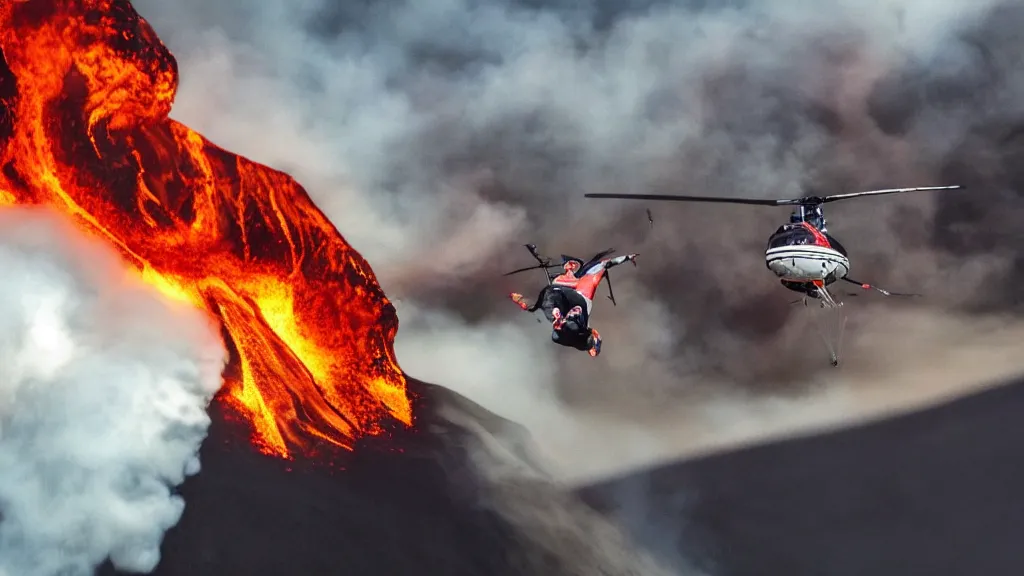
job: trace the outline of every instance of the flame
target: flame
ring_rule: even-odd
[[[170,297],[193,303],[219,321],[231,355],[217,401],[248,422],[254,444],[266,453],[283,457],[310,456],[323,444],[350,449],[360,436],[381,433],[389,420],[411,425],[412,417],[405,378],[394,357],[393,343],[398,317],[369,268],[291,177],[219,148],[189,128],[168,118],[178,81],[177,62],[127,0],[0,0],[0,46],[4,61],[0,67],[0,140],[3,144],[0,204],[44,204],[67,214],[88,233],[98,235],[113,245],[147,282]]]

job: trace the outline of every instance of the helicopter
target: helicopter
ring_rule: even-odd
[[[892,292],[873,285],[849,278],[851,263],[848,251],[828,230],[823,208],[824,204],[846,199],[920,191],[964,189],[961,185],[881,189],[823,196],[810,196],[786,199],[770,199],[652,194],[586,193],[587,198],[725,203],[768,206],[793,206],[789,221],[769,236],[765,253],[766,267],[779,278],[783,286],[802,295],[799,301],[808,307],[808,300],[817,300],[822,308],[838,310],[844,305],[830,292],[829,287],[837,281],[844,281],[866,290],[874,290],[885,296],[904,297],[916,297],[921,295]],[[839,366],[838,343],[833,345],[823,336],[830,349],[832,366]],[[840,340],[845,321],[844,316],[836,338]]]

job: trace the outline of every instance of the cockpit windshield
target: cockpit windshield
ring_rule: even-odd
[[[779,228],[772,236],[769,241],[768,248],[777,248],[787,246],[812,245],[816,242],[813,234],[800,224],[787,224]]]

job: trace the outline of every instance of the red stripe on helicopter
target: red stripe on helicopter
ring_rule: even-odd
[[[825,235],[807,221],[801,222],[801,223],[806,230],[811,233],[814,239],[814,245],[829,248],[833,248]]]

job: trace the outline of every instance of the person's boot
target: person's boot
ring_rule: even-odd
[[[590,339],[591,347],[588,351],[588,353],[591,357],[595,357],[599,355],[601,348],[601,344],[602,344],[600,335],[596,329],[591,329],[591,334]]]

